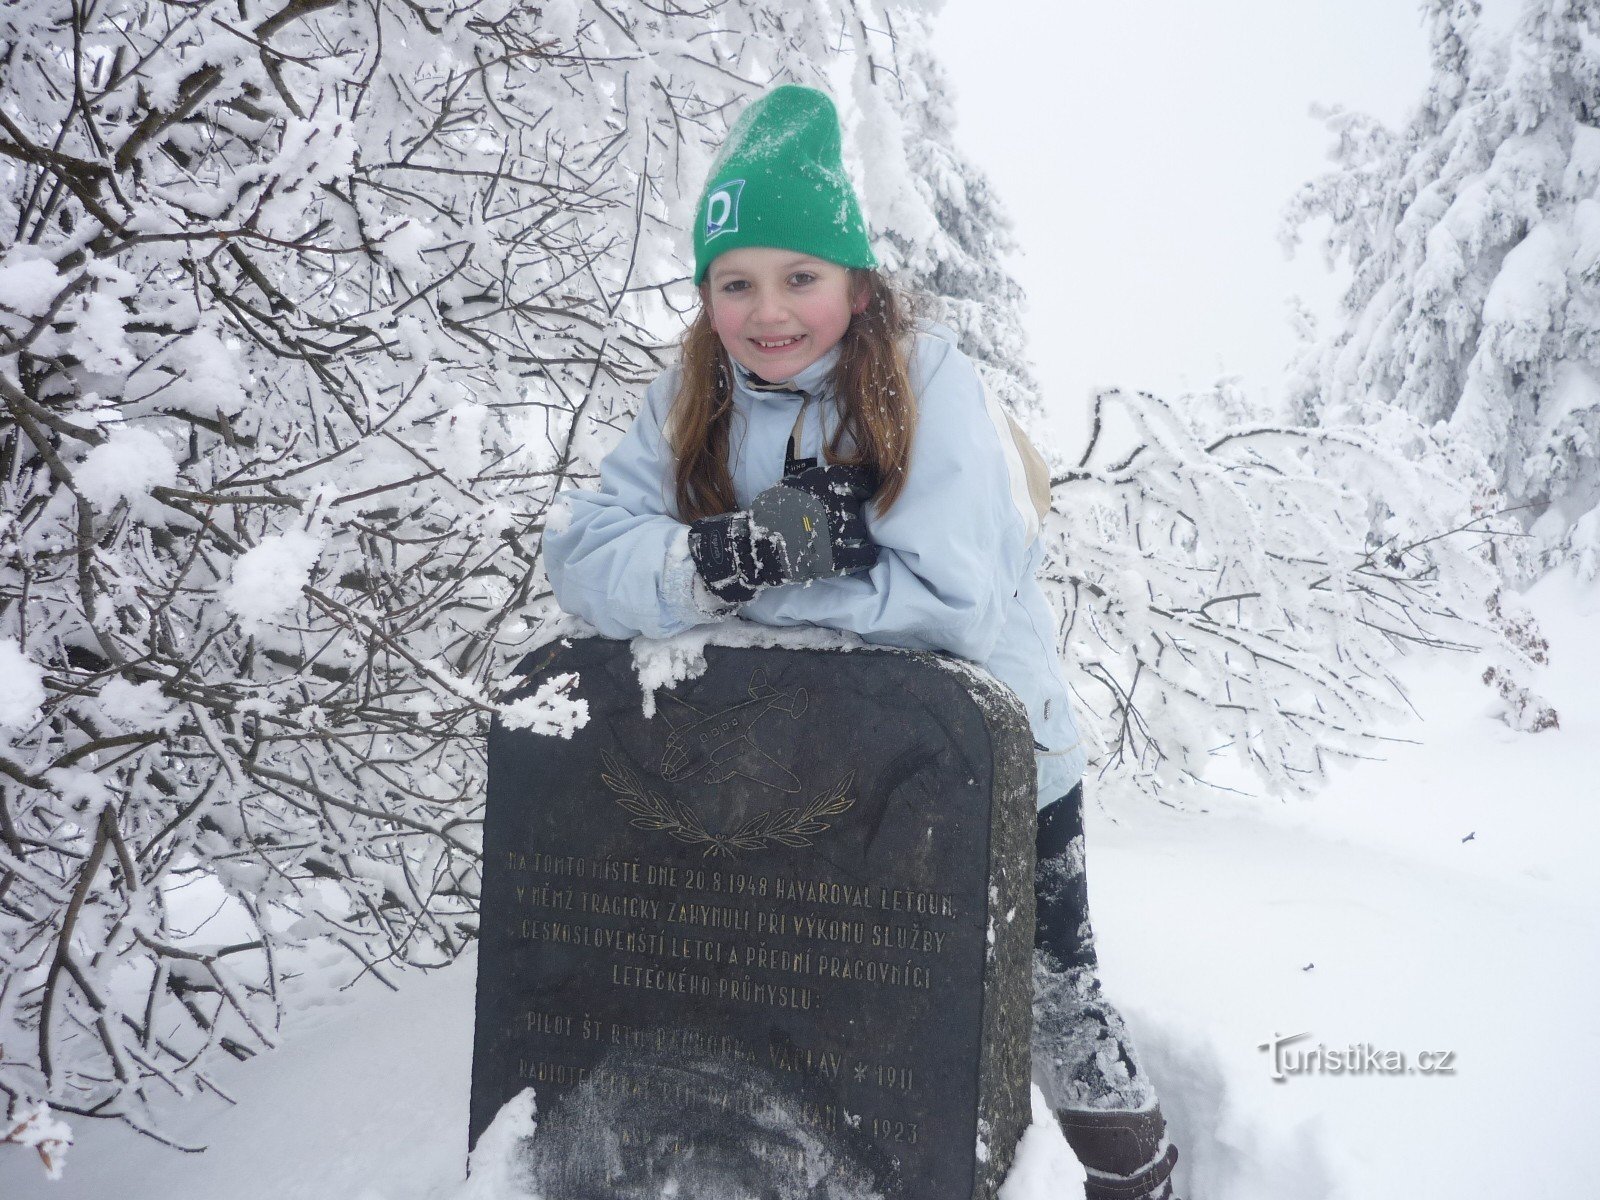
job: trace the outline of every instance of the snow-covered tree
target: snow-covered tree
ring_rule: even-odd
[[[869,200],[874,202],[874,175],[887,177],[870,211],[881,234],[885,262],[927,306],[928,314],[952,327],[963,350],[977,361],[997,399],[1026,423],[1041,415],[1042,399],[1031,369],[1022,316],[1025,295],[1004,262],[1017,249],[1012,222],[986,176],[959,147],[955,135],[957,98],[948,75],[931,50],[932,20],[924,13],[901,14],[881,55],[857,60],[855,78],[861,118],[858,137],[872,148],[867,155]]]
[[[782,78],[821,82],[828,63],[851,51],[850,22],[887,25],[870,4],[741,0],[685,7],[613,6],[598,0],[433,0],[355,5],[328,0],[118,0],[96,5],[27,0],[0,8],[0,895],[0,1085],[11,1120],[46,1129],[48,1107],[158,1128],[157,1099],[210,1087],[218,1054],[244,1058],[275,1042],[285,1010],[357,975],[448,962],[474,935],[485,720],[507,668],[541,630],[540,529],[554,490],[586,478],[665,356],[689,300],[679,248],[703,173],[740,99]],[[583,718],[557,689],[511,716],[556,732]]]
[[[1432,45],[1432,77],[1422,103],[1398,132],[1367,116],[1336,110],[1327,119],[1337,138],[1336,169],[1305,187],[1288,214],[1284,240],[1292,248],[1306,223],[1327,217],[1326,256],[1349,263],[1351,279],[1336,326],[1307,346],[1294,387],[1295,401],[1309,417],[1330,420],[1367,420],[1390,404],[1449,431],[1487,459],[1504,507],[1515,510],[1531,535],[1528,553],[1510,563],[1513,578],[1560,560],[1573,560],[1587,576],[1600,570],[1600,243],[1600,8],[1588,0],[1523,0],[1519,19],[1503,34],[1481,23],[1478,0],[1426,0],[1422,7]]]

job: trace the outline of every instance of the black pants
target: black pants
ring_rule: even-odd
[[[1101,993],[1093,933],[1089,920],[1084,860],[1082,784],[1040,810],[1036,836],[1036,919],[1032,1053],[1035,1083],[1040,1084],[1069,1144],[1087,1171],[1086,1200],[1172,1200],[1171,1174],[1179,1153],[1169,1140],[1157,1096],[1136,1055],[1123,1018]]]
[[[1102,994],[1095,945],[1089,914],[1083,843],[1082,784],[1040,811],[1037,824],[1034,1040],[1036,1066],[1044,1066],[1052,1107],[1105,1112],[1149,1110],[1157,1101],[1139,1062],[1122,1017]]]
[[[1062,969],[1098,967],[1088,910],[1088,900],[1083,851],[1082,782],[1039,811],[1036,838],[1036,949],[1048,952]]]

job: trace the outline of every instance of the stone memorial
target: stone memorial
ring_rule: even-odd
[[[490,739],[470,1133],[473,1144],[505,1102],[533,1087],[538,1128],[526,1151],[528,1180],[546,1200],[747,1197],[912,1200],[990,1200],[1003,1180],[1029,1116],[1034,770],[1030,727],[1014,696],[984,674],[935,655],[896,651],[707,646],[703,674],[646,696],[627,643],[596,638],[558,641],[523,660],[515,699],[551,677],[575,671],[590,718],[570,740],[494,726]]]

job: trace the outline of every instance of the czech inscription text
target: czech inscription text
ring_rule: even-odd
[[[517,907],[512,933],[519,939],[582,948],[606,956],[602,978],[615,988],[665,992],[720,1002],[815,1012],[832,1002],[869,1003],[872,989],[932,990],[950,945],[957,908],[954,897],[934,891],[866,885],[828,878],[693,867],[645,861],[510,852],[505,861]],[[917,1069],[839,1046],[749,1045],[740,1039],[687,1028],[631,1026],[586,1013],[527,1010],[513,1029],[523,1050],[516,1073],[527,1082],[648,1087],[607,1068],[563,1062],[562,1044],[600,1044],[692,1059],[719,1058],[843,1083],[865,1101],[862,1112],[837,1113],[827,1104],[808,1110],[821,1128],[845,1118],[890,1141],[916,1143],[919,1128],[896,1103],[916,1095],[922,1082]]]

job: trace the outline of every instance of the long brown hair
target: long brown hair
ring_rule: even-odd
[[[838,427],[825,449],[826,462],[877,467],[881,482],[875,498],[880,513],[888,511],[904,487],[917,413],[910,382],[907,348],[912,330],[911,303],[877,270],[850,269],[852,296],[867,292],[865,310],[854,315],[840,343],[840,355],[831,379],[841,414]],[[732,414],[732,364],[710,321],[710,304],[703,299],[700,311],[682,339],[680,383],[668,417],[668,441],[676,454],[675,497],[680,520],[689,521],[737,509],[729,461],[729,438]],[[848,436],[856,451],[847,456],[842,447]]]

